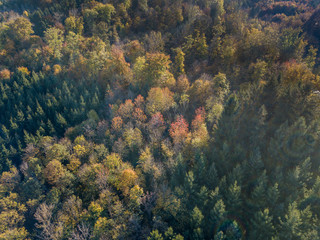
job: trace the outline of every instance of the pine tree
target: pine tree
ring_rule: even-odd
[[[14,131],[18,130],[18,125],[16,123],[15,118],[14,120],[11,116],[10,121],[10,128],[13,132]]]
[[[212,236],[214,230],[218,228],[220,223],[222,223],[227,215],[227,212],[225,208],[225,205],[222,199],[219,199],[215,204],[211,210],[210,210],[208,226],[209,230],[208,236]]]
[[[260,177],[256,180],[256,183],[251,195],[252,204],[257,208],[260,209],[262,209],[266,207],[266,197],[268,186],[266,171],[264,171]]]
[[[47,133],[51,136],[53,136],[55,133],[55,129],[51,121],[49,120],[51,119],[48,119],[46,127],[47,129]]]
[[[199,186],[203,186],[207,181],[206,172],[206,163],[205,156],[202,154],[197,154],[194,161],[195,161],[194,171],[195,175],[195,179],[197,183]]]
[[[9,141],[10,133],[8,129],[7,129],[5,125],[2,125],[1,130],[1,136],[5,141]]]
[[[192,230],[192,235],[190,236],[192,239],[199,240],[203,239],[203,232],[202,228],[203,220],[204,217],[198,207],[195,207],[192,212],[191,215],[191,221],[190,226]]]
[[[196,51],[196,54],[197,58],[201,60],[206,58],[208,55],[208,47],[206,37],[204,33],[202,33],[200,37],[200,31],[198,31],[197,30],[193,48],[194,47]]]
[[[178,77],[184,74],[185,74],[185,70],[184,66],[185,57],[184,59],[185,54],[182,50],[181,48],[176,48],[174,50],[176,54],[174,61],[174,72],[176,77]]]
[[[280,239],[284,238],[293,239],[301,239],[302,236],[301,227],[302,224],[301,213],[297,208],[297,204],[298,203],[294,202],[293,203],[289,205],[287,214],[285,215],[284,219],[280,219],[281,227],[279,234]]]
[[[57,113],[56,116],[56,122],[58,125],[59,130],[59,134],[62,134],[64,130],[67,126],[67,123],[64,117],[59,113]]]
[[[162,234],[158,232],[160,231],[156,230],[153,230],[150,234],[150,236],[146,239],[151,240],[164,240]]]
[[[272,240],[274,237],[275,231],[275,227],[274,227],[272,222],[273,220],[272,216],[269,215],[269,211],[270,210],[266,209],[265,210],[256,212],[252,220],[251,221],[251,229],[250,234],[248,239],[257,240]]]
[[[210,189],[214,189],[218,184],[219,183],[218,179],[218,173],[214,162],[212,162],[208,169],[207,167],[206,179],[206,186]]]
[[[234,183],[229,186],[227,193],[225,197],[225,201],[227,206],[228,211],[232,213],[237,215],[241,213],[241,206],[242,202],[241,195],[241,186],[238,185],[237,181],[234,182]]]

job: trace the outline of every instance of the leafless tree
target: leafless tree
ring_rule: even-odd
[[[154,192],[147,192],[145,196],[141,198],[141,204],[143,208],[143,209],[147,214],[148,217],[151,221],[152,214],[152,210],[156,204],[157,196]]]
[[[41,229],[41,233],[37,236],[41,239],[48,240],[58,240],[62,236],[63,228],[62,223],[54,224],[52,218],[53,213],[52,212],[54,208],[54,205],[50,204],[50,205],[45,204],[47,203],[42,203],[38,208],[34,216],[38,222],[36,225],[37,228]]]
[[[76,230],[73,231],[71,235],[72,236],[67,239],[71,240],[88,240],[92,238],[92,232],[89,226],[86,224],[82,222],[79,225],[78,223]]]
[[[101,168],[97,174],[96,183],[100,190],[103,190],[107,188],[108,184],[108,178],[109,174],[108,169],[104,168],[102,168],[102,170]]]
[[[74,195],[73,195],[64,203],[63,208],[63,212],[67,214],[69,216],[75,221],[79,221],[78,220],[81,214],[82,210],[82,203],[81,199],[77,197]]]

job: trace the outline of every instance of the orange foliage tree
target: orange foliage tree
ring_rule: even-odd
[[[180,144],[184,142],[188,136],[189,134],[189,128],[188,130],[189,125],[183,117],[182,115],[178,116],[175,122],[171,124],[169,132],[170,135],[173,140],[174,144]]]

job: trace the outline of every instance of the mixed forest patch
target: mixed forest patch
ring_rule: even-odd
[[[241,240],[320,239],[320,70],[318,49],[320,45],[320,13],[318,0],[289,1],[265,0],[128,0],[0,0],[0,239],[77,239],[125,239],[176,240],[188,239]]]

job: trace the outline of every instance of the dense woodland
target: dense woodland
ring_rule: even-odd
[[[320,67],[318,50],[320,46],[320,0],[100,0],[0,0],[0,239],[90,240],[125,239],[166,240],[201,239],[224,240],[320,240]]]

